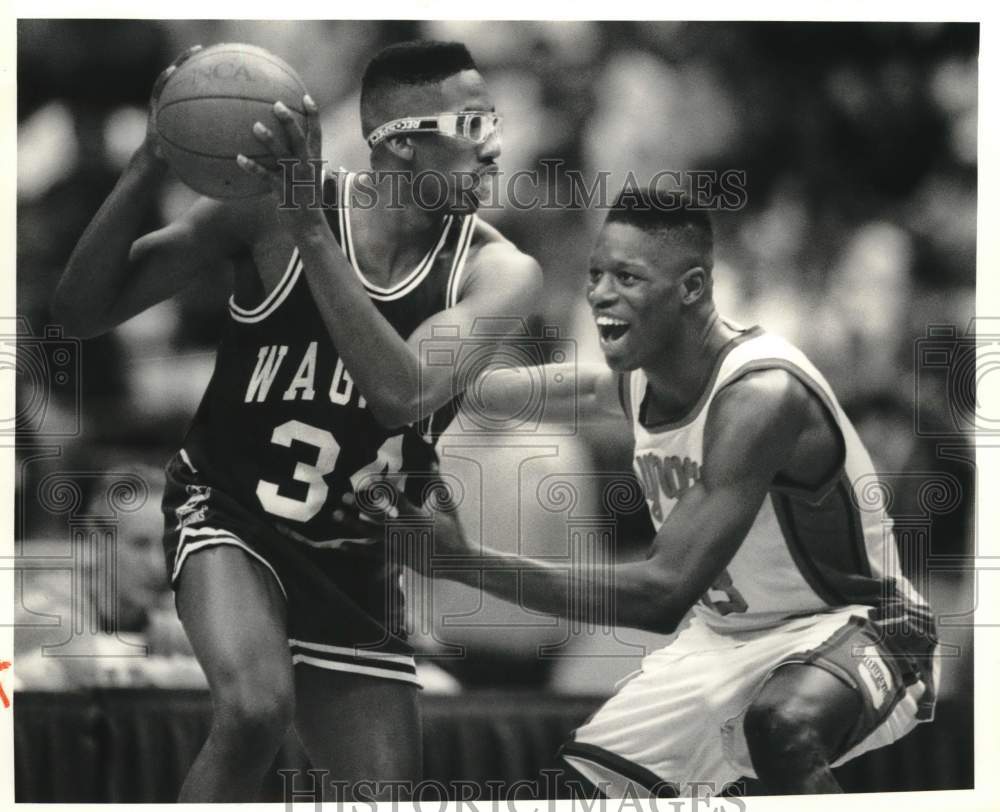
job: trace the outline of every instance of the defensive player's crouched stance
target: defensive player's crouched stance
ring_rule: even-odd
[[[372,59],[362,81],[362,119],[374,169],[400,182],[393,194],[352,174],[322,177],[322,206],[284,206],[282,163],[242,160],[240,166],[271,181],[276,195],[225,203],[204,199],[162,230],[141,234],[165,170],[154,127],[81,239],[58,288],[53,308],[70,332],[84,336],[101,332],[186,288],[202,275],[232,271],[233,287],[212,378],[180,451],[167,469],[165,550],[181,619],[212,689],[213,719],[209,736],[180,791],[183,801],[252,801],[292,722],[314,766],[343,788],[365,781],[417,783],[423,770],[414,655],[403,638],[400,568],[387,559],[383,543],[369,535],[345,536],[330,518],[342,495],[375,476],[408,471],[407,488],[420,501],[419,471],[429,470],[441,409],[456,396],[452,366],[425,363],[419,346],[443,327],[468,337],[477,318],[530,314],[540,286],[539,266],[476,216],[476,198],[458,194],[462,177],[486,177],[500,154],[500,122],[486,85],[465,47],[457,43],[418,42],[392,45]],[[304,131],[279,102],[274,113],[283,138],[258,121],[253,132],[271,157],[314,168],[320,156],[319,111],[307,95]],[[438,209],[421,206],[410,180],[433,170],[450,187]],[[345,800],[344,791],[327,785],[326,801]],[[398,124],[418,121],[419,132]]]
[[[652,653],[562,749],[562,756],[608,796],[718,793],[741,776],[759,777],[773,794],[839,792],[831,768],[866,751],[889,744],[932,716],[935,702],[936,634],[928,606],[903,577],[887,517],[856,490],[874,476],[871,460],[823,376],[795,347],[757,328],[742,329],[718,317],[712,299],[713,237],[709,218],[685,204],[667,210],[650,192],[624,192],[608,216],[592,256],[587,294],[608,366],[565,372],[565,391],[546,392],[558,405],[627,416],[635,438],[634,463],[657,532],[645,561],[616,565],[609,571],[564,566],[489,550],[466,541],[452,513],[433,512],[435,553],[473,557],[464,573],[450,559],[446,576],[477,585],[483,565],[522,570],[521,596],[514,581],[486,580],[499,595],[544,612],[599,617],[579,596],[603,596],[618,624],[673,634],[668,646]],[[523,402],[529,376],[494,372],[483,384],[479,405],[501,413]],[[398,506],[379,515],[382,524],[392,524],[396,512],[419,512],[402,496]],[[432,572],[429,558],[412,564]]]

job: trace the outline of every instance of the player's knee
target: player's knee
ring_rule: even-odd
[[[786,770],[809,770],[827,764],[827,749],[814,721],[814,715],[808,703],[799,702],[793,699],[784,698],[779,701],[758,700],[748,709],[744,722],[744,732],[753,764],[760,771],[774,765]]]
[[[214,725],[218,731],[246,744],[280,741],[292,723],[294,709],[294,691],[291,680],[278,675],[268,676],[260,674],[227,680],[213,689]]]
[[[215,704],[214,725],[237,740],[247,744],[279,741],[284,736],[292,721],[293,713],[293,702],[290,696],[268,692],[256,695],[250,692],[230,692],[223,695]]]

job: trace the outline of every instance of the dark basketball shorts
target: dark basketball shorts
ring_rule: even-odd
[[[163,507],[165,519],[164,550],[172,587],[177,588],[184,566],[197,566],[197,552],[222,545],[239,548],[269,571],[286,601],[288,636],[292,663],[418,684],[412,648],[406,643],[403,628],[403,602],[399,568],[387,566],[380,543],[354,543],[332,549],[314,546],[286,535],[228,495],[202,480],[183,450],[168,462]]]

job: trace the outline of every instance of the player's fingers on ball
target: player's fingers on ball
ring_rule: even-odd
[[[277,101],[273,107],[274,113],[281,123],[286,134],[294,154],[301,158],[307,158],[308,154],[305,136],[302,129],[289,108],[283,102]]]
[[[151,102],[154,106],[160,95],[165,85],[170,76],[176,71],[176,65],[170,65],[159,74],[153,86],[151,93]]]
[[[202,45],[196,44],[181,52],[158,76],[153,89],[153,99],[158,98],[164,86],[169,78],[177,69],[181,65],[193,56],[194,54],[203,49]]]
[[[252,131],[255,138],[262,144],[273,150],[275,143],[274,134],[266,125],[257,120],[252,127]]]
[[[201,44],[195,44],[184,51],[176,58],[173,64],[176,67],[185,62],[198,52],[204,49]]]
[[[196,53],[203,49],[203,46],[196,44],[182,51],[171,63],[166,70],[172,73],[179,67],[191,58]]]
[[[321,144],[322,140],[321,131],[321,126],[318,106],[309,94],[303,95],[303,105],[306,114],[305,125],[305,137],[309,150],[309,154],[318,156],[321,152]]]
[[[239,167],[250,174],[261,174],[262,168],[254,161],[241,153],[236,156],[236,160]]]
[[[319,126],[319,107],[308,93],[303,96],[303,105],[306,115],[307,128],[310,132],[314,128]]]
[[[261,178],[269,182],[273,189],[278,189],[278,184],[275,180],[273,174],[259,164],[255,161],[242,154],[238,154],[236,160],[238,165],[244,172]]]

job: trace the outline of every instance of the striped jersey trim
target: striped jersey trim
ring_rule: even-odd
[[[631,372],[618,373],[618,392],[619,402],[624,413],[627,419],[631,422],[633,418],[631,400],[631,393],[632,379]]]
[[[344,236],[343,245],[347,256],[358,278],[371,298],[381,301],[390,301],[403,297],[417,287],[426,277],[432,269],[438,255],[445,245],[454,219],[454,215],[447,215],[443,220],[441,234],[435,244],[412,271],[396,285],[386,288],[374,285],[365,276],[359,266],[354,246],[350,212],[350,188],[357,173],[349,173],[346,177],[340,205],[342,232]]]
[[[449,278],[447,289],[446,307],[453,307],[458,301],[458,295],[461,288],[461,281],[469,250],[475,231],[477,216],[473,214],[464,218]]]
[[[294,248],[284,275],[275,287],[262,303],[255,308],[245,309],[236,304],[234,296],[230,295],[229,302],[230,314],[234,320],[244,323],[255,323],[261,321],[276,310],[288,296],[293,288],[302,270],[302,265],[297,248]]]
[[[345,216],[346,207],[345,202],[346,199],[345,192],[347,185],[347,181],[351,174],[342,169],[338,176],[337,189],[337,203],[338,243],[348,259],[353,264],[351,249],[348,241],[347,226]]]
[[[282,582],[272,565],[264,558],[231,532],[225,529],[206,527],[192,528],[188,527],[181,530],[178,546],[175,555],[175,561],[170,581],[174,583],[179,577],[183,566],[190,554],[206,548],[222,545],[236,546],[258,561],[270,571],[283,595],[287,601],[288,596]],[[195,541],[189,541],[193,538],[199,539]]]
[[[631,393],[631,401],[636,414],[636,421],[643,431],[651,435],[659,434],[684,428],[694,422],[705,408],[709,400],[717,390],[718,378],[726,358],[734,349],[745,342],[763,335],[763,330],[758,326],[743,329],[718,350],[709,379],[698,400],[685,415],[679,418],[652,422],[646,420],[647,397],[649,392],[648,378],[643,374],[630,374],[630,385],[635,388]]]

